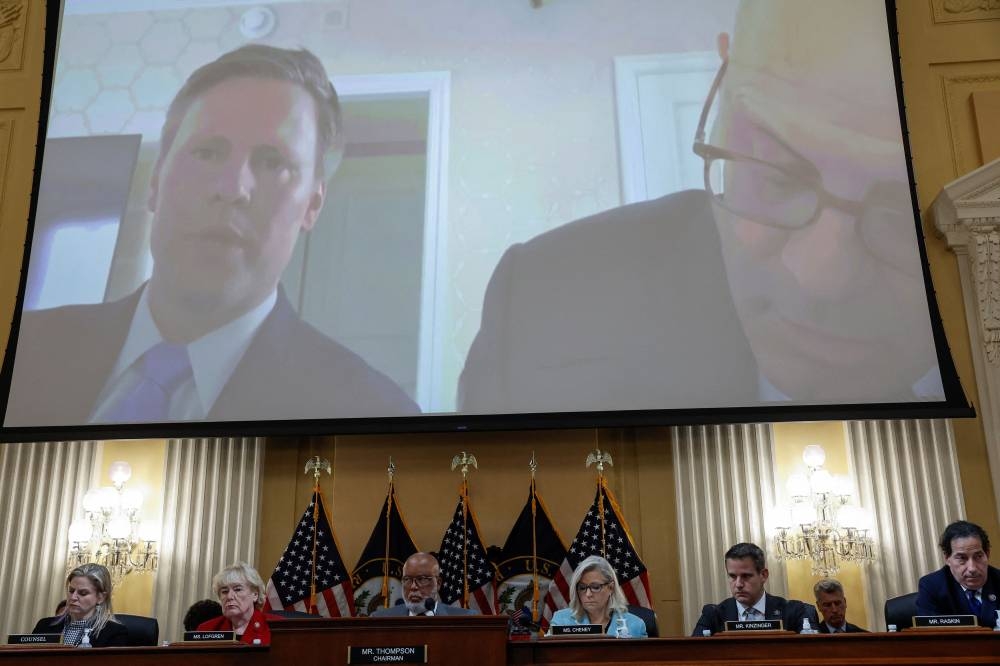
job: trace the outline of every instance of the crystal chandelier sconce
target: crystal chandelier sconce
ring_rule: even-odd
[[[116,461],[110,465],[110,475],[113,485],[90,489],[83,498],[84,518],[76,520],[69,527],[69,543],[68,568],[72,569],[84,563],[92,562],[101,564],[108,568],[116,587],[130,573],[155,571],[158,564],[158,551],[159,527],[156,523],[138,521],[144,496],[139,490],[124,487],[132,474],[131,466],[125,461]]]
[[[874,542],[870,534],[872,517],[853,502],[853,485],[848,477],[836,477],[823,468],[825,453],[821,446],[813,444],[806,447],[802,457],[808,472],[791,475],[787,482],[787,493],[791,500],[790,504],[776,507],[771,518],[774,550],[779,560],[812,559],[812,575],[830,577],[839,571],[841,561],[853,562],[860,565],[868,565],[876,559]]]

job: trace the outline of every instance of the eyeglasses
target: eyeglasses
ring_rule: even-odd
[[[610,582],[604,582],[606,583],[579,584],[576,586],[577,594],[582,595],[589,591],[591,593],[596,594],[610,584]]]
[[[435,576],[422,575],[417,576],[403,576],[401,580],[404,587],[414,584],[420,587],[427,587],[435,580]]]
[[[824,187],[819,169],[780,138],[764,128],[756,129],[788,159],[778,164],[705,143],[705,131],[709,114],[729,64],[724,59],[714,79],[700,116],[692,151],[704,160],[704,186],[716,205],[742,218],[767,226],[790,230],[802,229],[816,221],[823,209],[830,208],[840,210],[858,220],[860,233],[870,253],[903,271],[912,272],[921,270],[911,250],[915,245],[906,236],[915,234],[915,221],[909,185],[903,181],[878,181],[871,184],[861,201],[847,199],[831,193]]]

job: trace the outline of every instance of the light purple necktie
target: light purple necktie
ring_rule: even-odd
[[[134,365],[141,375],[140,381],[127,393],[110,408],[102,420],[117,423],[144,422],[161,422],[169,420],[170,401],[174,392],[192,373],[189,357],[185,346],[162,342],[149,349]]]

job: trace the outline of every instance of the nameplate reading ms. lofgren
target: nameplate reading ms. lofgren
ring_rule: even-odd
[[[725,632],[731,632],[773,631],[783,631],[783,625],[782,620],[756,620],[752,621],[725,621]]]
[[[961,628],[973,626],[978,626],[976,616],[970,614],[968,615],[948,615],[926,616],[913,616],[914,628]]]
[[[187,632],[183,633],[184,641],[235,641],[235,631],[195,631]]]
[[[61,633],[51,633],[49,634],[12,634],[8,636],[8,644],[13,645],[42,645],[61,644],[63,637]]]
[[[347,664],[422,663],[427,663],[427,645],[420,646],[348,646]]]

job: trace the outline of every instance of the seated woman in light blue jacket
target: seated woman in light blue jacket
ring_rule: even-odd
[[[615,571],[606,559],[595,555],[584,559],[575,570],[570,581],[570,598],[569,607],[556,611],[551,620],[551,626],[568,625],[595,624],[603,626],[606,634],[616,635],[616,628],[620,626],[619,619],[623,619],[629,636],[635,638],[647,637],[646,626],[642,619],[627,611],[627,601],[619,585]]]

